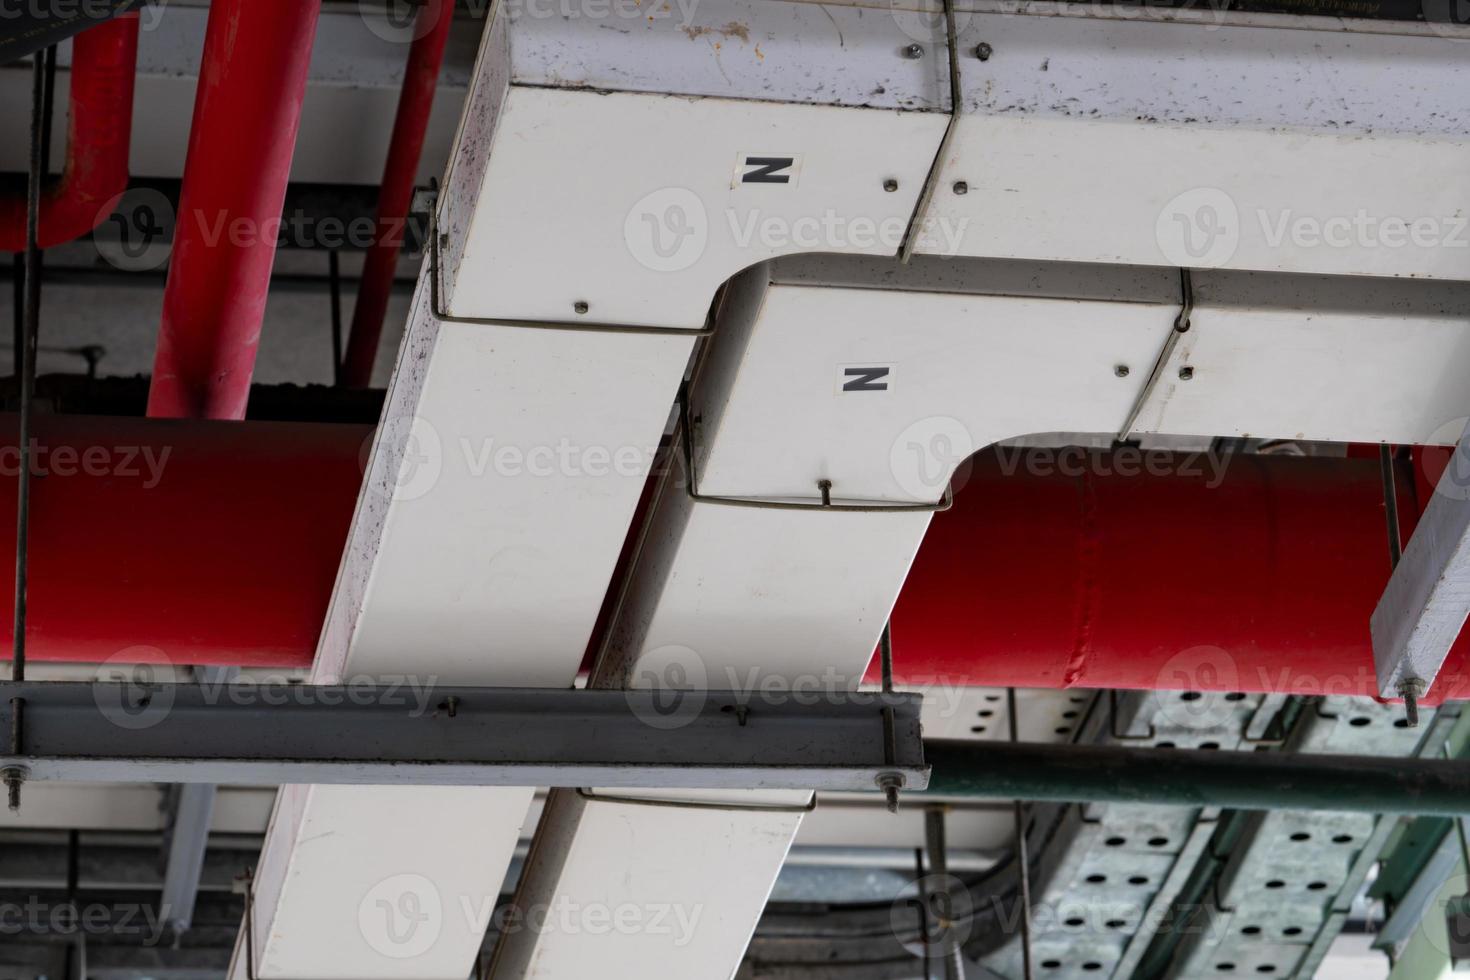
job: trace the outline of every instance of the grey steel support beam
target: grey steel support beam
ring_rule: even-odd
[[[171,817],[168,827],[164,882],[160,905],[172,933],[176,938],[190,928],[203,870],[218,787],[212,783],[190,783],[179,786],[173,798]],[[237,667],[194,667],[196,677],[205,684],[219,685],[233,681],[240,674]]]
[[[1410,703],[1429,690],[1470,611],[1470,463],[1470,428],[1456,447],[1372,615],[1370,625],[1379,694],[1384,698],[1405,697]],[[1391,488],[1386,499],[1393,500]]]
[[[188,931],[192,923],[194,905],[198,895],[212,821],[217,787],[212,783],[190,783],[179,786],[174,803],[160,907],[171,932],[176,936]]]
[[[707,788],[877,790],[879,776],[897,772],[912,790],[927,785],[919,718],[921,696],[908,694],[760,695],[698,691],[579,691],[573,690],[272,685],[166,685],[23,683],[0,685],[0,730],[9,730],[12,699],[24,699],[23,754],[0,756],[0,766],[23,766],[28,779],[121,782],[204,782],[262,786],[286,783],[395,784],[703,789]],[[892,743],[886,736],[884,708],[893,708]]]

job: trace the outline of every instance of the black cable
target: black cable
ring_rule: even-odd
[[[343,357],[343,344],[340,270],[338,249],[331,249],[328,254],[329,264],[329,287],[331,306],[331,331],[333,363],[333,384],[340,387],[342,383]]]
[[[50,169],[51,146],[54,123],[54,99],[57,68],[57,46],[53,43],[44,51],[44,65],[45,75],[42,99],[41,170],[43,177],[49,175]]]
[[[1034,974],[1032,960],[1031,937],[1031,910],[1029,858],[1026,839],[1025,803],[1017,799],[1014,804],[1014,830],[1016,843],[1015,850],[1018,862],[1020,911],[1023,975],[1024,980],[1032,980]],[[1007,690],[1008,713],[1008,723],[1010,742],[1019,742],[1018,709],[1015,688],[1011,687]]]
[[[29,506],[30,501],[31,430],[39,323],[40,285],[39,213],[42,179],[42,142],[45,74],[44,59],[37,56],[34,60],[30,161],[27,207],[24,331],[22,346],[19,434],[20,463],[18,477],[15,599],[13,647],[13,680],[25,680]]]
[[[30,160],[27,202],[24,332],[21,348],[20,463],[18,476],[15,596],[13,639],[12,679],[17,682],[25,680],[25,636],[26,624],[28,523],[30,498],[30,431],[35,379],[35,358],[38,334],[40,289],[39,213],[42,179],[42,142],[45,81],[45,59],[37,56],[33,61],[33,79]],[[16,757],[22,754],[24,698],[13,697],[10,702],[12,714],[11,751]],[[4,774],[10,811],[18,812],[24,770],[10,767]]]
[[[12,267],[13,297],[13,370],[18,376],[23,359],[25,291],[24,252],[18,252],[13,256]]]

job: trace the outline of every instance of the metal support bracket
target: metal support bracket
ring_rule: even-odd
[[[1464,474],[1470,474],[1470,426],[1462,435],[1372,615],[1370,625],[1379,693],[1384,698],[1405,697],[1407,702],[1428,691],[1470,613],[1470,491]]]
[[[195,782],[261,785],[292,783],[383,785],[387,784],[702,789],[769,789],[873,791],[896,773],[913,789],[928,786],[920,728],[921,695],[850,692],[805,696],[703,691],[630,691],[274,685],[269,687],[55,683],[5,684],[0,724],[9,726],[9,697],[25,698],[24,754],[0,757],[0,767],[25,766],[31,779],[121,782]],[[884,714],[892,708],[892,744],[886,738]]]

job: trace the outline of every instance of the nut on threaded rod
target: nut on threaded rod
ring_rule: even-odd
[[[9,810],[13,813],[18,813],[20,808],[21,785],[30,773],[25,766],[13,765],[0,769],[0,776],[3,780],[7,793]],[[9,742],[10,754],[17,756],[22,753],[23,714],[26,702],[23,698],[15,697],[10,699],[11,727]]]
[[[1417,678],[1405,678],[1398,684],[1398,692],[1404,701],[1406,721],[1409,728],[1417,728],[1419,724],[1419,717],[1418,702],[1425,692],[1425,685],[1423,681]]]
[[[882,772],[876,778],[876,783],[884,792],[887,803],[887,808],[890,813],[896,813],[899,805],[899,791],[907,784],[904,774],[897,772]]]

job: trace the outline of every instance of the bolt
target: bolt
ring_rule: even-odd
[[[961,180],[955,182],[952,186],[953,193],[957,195],[966,195],[969,189],[966,181]]]
[[[817,485],[820,493],[823,506],[831,506],[831,500],[832,480],[823,479],[818,481]]]
[[[1194,368],[1191,366],[1184,366],[1179,369],[1178,376],[1180,380],[1187,381],[1192,379],[1194,375]]]
[[[1114,366],[1114,373],[1117,378],[1125,378],[1129,376],[1130,372],[1129,366],[1125,364],[1119,364]]]
[[[993,55],[993,47],[988,43],[983,42],[978,44],[974,51],[976,58],[982,61],[987,61]]]
[[[9,808],[11,812],[18,813],[20,809],[21,785],[30,773],[24,766],[9,766],[0,771],[0,775],[7,790]]]
[[[574,304],[574,312],[580,315],[585,314],[589,311],[589,304],[585,301],[576,301]]]
[[[906,782],[905,776],[900,772],[880,772],[876,778],[876,783],[884,792],[887,803],[887,808],[890,813],[897,813],[899,801],[899,792]]]
[[[921,59],[924,55],[924,49],[920,44],[914,43],[902,49],[903,56],[908,59]]]
[[[897,180],[891,178],[884,180],[883,189],[887,192],[896,192],[899,186]]]
[[[1425,690],[1424,682],[1417,678],[1405,678],[1398,684],[1398,691],[1404,702],[1406,720],[1409,728],[1417,728],[1419,724],[1418,700]]]

